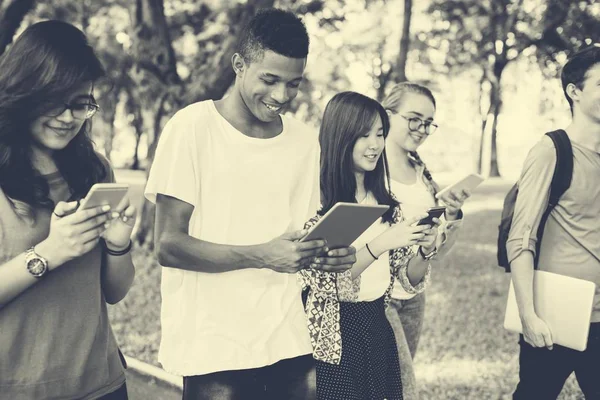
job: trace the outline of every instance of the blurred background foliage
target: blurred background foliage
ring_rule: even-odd
[[[422,155],[434,173],[476,171],[486,175],[516,179],[527,150],[545,131],[568,124],[570,114],[558,78],[561,66],[571,53],[600,40],[600,4],[592,0],[399,0],[57,0],[50,2],[31,0],[2,0],[0,4],[0,52],[4,51],[15,36],[30,24],[43,19],[59,19],[75,24],[85,32],[107,68],[110,78],[95,89],[102,111],[95,120],[93,134],[99,151],[105,154],[117,168],[148,170],[163,125],[175,111],[195,101],[222,98],[231,86],[234,77],[230,62],[241,28],[259,8],[274,6],[295,11],[304,19],[312,40],[305,81],[291,111],[299,118],[317,128],[325,104],[335,93],[344,90],[355,90],[381,100],[394,83],[408,79],[428,85],[437,97],[438,108],[436,118],[441,128],[423,148]],[[153,219],[151,209],[146,203],[138,238],[151,244]]]

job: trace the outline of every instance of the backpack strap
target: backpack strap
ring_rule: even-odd
[[[573,172],[573,154],[571,142],[567,134],[564,130],[556,130],[545,134],[553,140],[557,156],[557,160],[551,183],[550,193],[548,205],[542,217],[537,233],[536,255],[534,261],[534,266],[537,268],[540,247],[545,225],[548,218],[553,208],[557,205],[560,198],[570,186]]]
[[[557,161],[552,180],[549,202],[549,207],[555,207],[560,198],[570,186],[572,178],[573,168],[573,154],[571,142],[568,136],[564,130],[558,130],[556,131],[548,132],[546,135],[550,137],[554,143],[557,155]]]

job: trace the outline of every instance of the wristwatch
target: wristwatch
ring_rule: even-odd
[[[419,246],[419,253],[423,259],[424,260],[429,260],[434,259],[437,255],[437,248],[436,248],[428,254],[426,256],[423,251],[423,247]]]
[[[36,253],[34,247],[30,247],[26,252],[25,264],[27,269],[30,274],[37,278],[40,278],[46,274],[48,270],[48,264],[47,260]]]

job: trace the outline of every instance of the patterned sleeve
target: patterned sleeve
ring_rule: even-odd
[[[412,285],[408,277],[408,268],[410,260],[418,254],[414,249],[414,246],[406,246],[404,247],[391,250],[389,255],[390,259],[390,267],[394,275],[394,277],[398,279],[403,289],[410,294],[417,294],[425,290],[429,282],[431,270],[431,264],[428,265],[424,278],[415,286]],[[403,218],[401,210],[398,206],[395,210],[393,218],[393,224],[402,222]]]

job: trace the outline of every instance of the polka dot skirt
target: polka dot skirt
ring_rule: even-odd
[[[340,319],[342,342],[342,357],[339,365],[332,364],[316,361],[317,383],[317,399],[322,400],[402,400],[402,386],[397,349],[393,331],[385,315],[383,297],[375,301],[354,303],[340,302]]]

